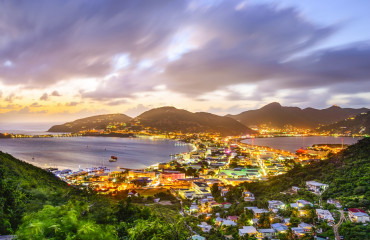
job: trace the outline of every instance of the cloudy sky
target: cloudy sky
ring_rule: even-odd
[[[193,111],[207,111],[219,114],[234,113],[257,108],[274,101],[290,106],[325,108],[334,104],[344,107],[370,107],[370,14],[370,0],[323,0],[249,0],[245,1],[223,0],[126,0],[80,0],[26,1],[0,0],[0,122],[59,122],[101,113],[126,113],[132,117],[150,108],[169,105]]]

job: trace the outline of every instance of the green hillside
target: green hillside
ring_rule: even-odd
[[[94,129],[104,129],[110,124],[123,124],[129,122],[132,118],[124,114],[106,114],[104,115],[99,115],[80,119],[60,125],[55,125],[51,127],[48,131],[49,132],[77,132],[85,130]]]
[[[186,133],[208,132],[209,133],[219,133],[224,136],[233,135],[241,135],[253,133],[254,131],[235,120],[228,117],[224,117],[209,113],[201,112],[194,113],[184,110],[171,107],[163,107],[152,109],[143,113],[136,118],[144,126],[154,128],[158,130],[166,132],[179,131]]]
[[[27,212],[32,211],[36,211],[42,208],[44,204],[48,204],[50,203],[57,204],[63,202],[62,196],[69,190],[67,184],[57,179],[54,175],[32,165],[18,160],[11,156],[11,155],[0,152],[0,234],[6,234],[14,231],[20,223],[22,216]]]
[[[244,184],[244,187],[254,193],[258,199],[288,198],[280,193],[287,190],[293,186],[298,186],[303,187],[306,181],[315,180],[329,184],[329,188],[323,194],[323,198],[335,198],[341,200],[343,206],[350,207],[360,207],[370,209],[370,193],[369,189],[370,177],[370,138],[364,138],[356,144],[350,146],[342,152],[336,155],[332,156],[327,160],[320,161],[303,167],[298,165],[286,174],[274,177],[268,181],[262,182]]]
[[[17,239],[37,240],[46,239],[64,240],[69,239],[136,239],[140,240],[153,239],[187,239],[190,235],[178,213],[177,205],[156,207],[149,208],[131,203],[130,199],[123,201],[96,194],[69,186],[50,173],[32,165],[16,159],[10,155],[0,152],[0,235],[15,234]]]
[[[303,109],[296,107],[281,106],[279,103],[275,102],[267,105],[259,109],[246,111],[236,115],[226,115],[237,120],[243,124],[249,126],[265,124],[269,126],[281,128],[287,125],[291,125],[297,127],[314,129],[321,124],[329,124],[362,113],[370,110],[366,108],[357,109],[349,108],[343,108],[336,106],[334,106],[324,109],[307,108]]]
[[[370,134],[370,112],[365,112],[346,119],[332,124],[322,126],[316,129],[317,132],[325,132],[329,134]]]

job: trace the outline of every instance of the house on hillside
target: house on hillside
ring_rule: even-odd
[[[288,228],[285,224],[281,223],[273,223],[275,224],[271,224],[271,226],[275,231],[279,233],[284,233],[287,229],[288,231]]]
[[[328,199],[327,202],[328,204],[332,204],[336,206],[338,208],[342,208],[342,207],[339,200],[333,199]]]
[[[307,189],[310,191],[314,193],[319,194],[325,190],[328,186],[327,184],[319,183],[321,182],[311,181],[307,181],[306,184]]]
[[[355,208],[349,208],[348,211],[348,215],[352,222],[360,223],[364,223],[369,222],[369,215],[363,210]]]
[[[294,227],[292,228],[291,228],[293,232],[293,234],[297,236],[297,237],[301,237],[305,235],[306,233],[304,229],[300,227]]]
[[[329,222],[334,222],[334,219],[331,213],[329,212],[331,211],[320,209],[316,209],[316,213],[318,217],[319,220],[325,220]]]
[[[257,232],[256,228],[255,228],[252,226],[243,226],[243,228],[241,229],[239,229],[239,236],[243,236],[247,234],[248,235],[250,236],[256,234]]]
[[[243,193],[244,199],[244,201],[255,201],[255,199],[254,194],[248,191],[244,191]]]
[[[304,231],[305,232],[310,232],[311,231],[313,226],[310,224],[308,224],[303,222],[299,224],[298,227],[302,228]]]
[[[257,232],[257,238],[269,238],[269,239],[274,237],[276,233],[274,229],[272,228],[268,228],[270,229],[258,229]]]
[[[285,206],[286,205],[282,202],[278,200],[270,200],[272,201],[268,201],[268,206],[269,210],[275,213],[280,209],[284,208]]]
[[[209,232],[212,228],[212,226],[207,224],[206,222],[201,222],[201,224],[200,225],[196,225],[201,228],[203,232]]]
[[[134,196],[138,196],[138,193],[134,190],[133,190],[129,192],[128,195],[129,197]]]

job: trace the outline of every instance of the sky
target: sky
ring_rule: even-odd
[[[245,1],[227,0],[61,0],[14,1],[0,0],[0,123],[35,122],[62,122],[92,115],[110,113],[124,113],[133,117],[149,109],[164,106],[173,106],[194,112],[205,111],[221,115],[255,109],[272,102],[279,102],[285,106],[325,108],[335,104],[344,107],[370,107],[370,16],[368,12],[370,1],[366,0],[298,0],[249,0]]]

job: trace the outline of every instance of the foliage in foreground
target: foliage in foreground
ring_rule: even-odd
[[[15,234],[18,239],[135,239],[187,239],[191,235],[178,212],[164,206],[159,211],[145,207],[132,204],[129,198],[126,202],[112,199],[72,187],[55,177],[54,175],[32,165],[18,160],[11,156],[0,152],[0,235]],[[171,212],[171,216],[163,213]]]

